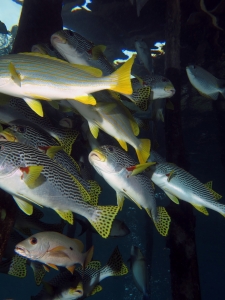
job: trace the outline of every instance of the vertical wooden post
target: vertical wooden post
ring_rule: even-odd
[[[18,31],[15,40],[12,51],[12,53],[26,52],[30,52],[33,45],[39,43],[43,43],[50,42],[50,38],[53,33],[63,28],[62,17],[61,19],[62,0],[46,0],[42,1],[38,0],[24,0],[23,6],[20,19]]]
[[[181,201],[179,206],[172,203],[166,208],[172,220],[167,241],[167,245],[170,249],[170,261],[171,283],[172,296],[173,300],[197,300],[201,299],[197,257],[195,241],[195,219],[191,205]],[[165,75],[172,81],[176,90],[175,96],[171,99],[174,105],[174,110],[166,110],[165,122],[166,138],[167,161],[172,162],[185,169],[188,170],[188,163],[183,140],[182,131],[180,103],[181,96],[180,63],[180,32],[181,28],[180,21],[180,0],[167,0],[166,33]]]

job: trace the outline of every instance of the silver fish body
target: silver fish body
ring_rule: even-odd
[[[47,156],[34,148],[17,143],[11,142],[0,142],[0,187],[13,196],[15,200],[23,206],[28,206],[28,212],[32,213],[30,202],[42,206],[51,208],[57,212],[60,216],[72,223],[73,219],[71,212],[80,214],[88,219],[89,221],[102,236],[107,237],[110,233],[112,222],[118,211],[118,207],[108,206],[93,206],[86,203],[91,200],[90,196],[80,183],[59,165]],[[29,181],[32,168],[35,168],[36,179]],[[85,198],[87,202],[83,201]]]
[[[151,75],[152,74],[154,73],[152,60],[151,53],[151,52],[148,46],[144,40],[140,39],[139,39],[135,41],[135,46],[137,53],[138,59],[139,59],[141,63],[143,63],[145,67],[148,71]]]
[[[217,202],[212,190],[208,188],[196,178],[186,171],[172,163],[164,162],[151,167],[152,171],[151,180],[159,187],[169,196],[171,200],[179,202],[178,200],[174,199],[174,196],[193,205],[197,209],[207,215],[208,213],[205,207],[206,207],[218,212],[224,216],[225,216],[225,205]]]
[[[225,80],[222,80],[218,79],[210,73],[201,67],[199,66],[194,65],[190,65],[186,67],[186,69],[187,75],[191,84],[197,89],[200,94],[204,96],[212,99],[215,100],[218,98],[220,92],[225,98]]]
[[[85,265],[85,260],[89,253],[82,253],[83,245],[81,241],[74,239],[68,237],[60,233],[51,231],[49,232],[41,232],[34,234],[30,237],[18,243],[15,247],[15,252],[20,255],[32,260],[38,261],[45,264],[58,266],[69,267],[73,266],[75,264]]]
[[[117,203],[121,209],[123,207],[124,196],[137,204],[139,208],[143,207],[152,219],[158,231],[163,235],[167,235],[169,227],[170,218],[164,208],[157,208],[153,187],[147,175],[143,172],[134,176],[131,175],[132,172],[128,169],[132,166],[136,166],[137,162],[121,149],[113,146],[105,145],[90,152],[89,156],[89,160],[95,169],[116,192],[117,196]],[[162,222],[163,218],[165,222]]]
[[[79,34],[70,30],[62,30],[55,33],[51,36],[51,43],[60,54],[68,61],[72,63],[90,66],[97,68],[102,70],[104,76],[111,74],[115,69],[108,61],[103,54],[103,51],[100,46],[96,46],[92,43]]]
[[[149,299],[148,292],[148,285],[147,266],[146,261],[143,255],[138,247],[134,246],[132,246],[131,249],[131,254],[130,261],[131,269],[133,277],[135,284],[139,290],[143,293],[143,300],[145,300]]]

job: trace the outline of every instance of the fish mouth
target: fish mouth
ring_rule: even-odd
[[[15,248],[15,252],[20,255],[24,257],[30,258],[30,254],[29,251],[24,248],[25,247],[20,246],[16,246]]]
[[[168,86],[164,88],[164,91],[171,94],[173,96],[175,94],[176,90],[171,86]]]
[[[17,142],[17,141],[16,137],[12,135],[12,134],[7,131],[7,129],[5,130],[0,133],[0,141],[4,141]]]
[[[89,159],[95,161],[99,161],[104,162],[106,159],[105,155],[101,152],[98,150],[93,150],[89,155]]]
[[[51,41],[52,45],[59,44],[65,44],[67,43],[67,39],[62,36],[61,36],[57,34],[53,34],[51,37]]]

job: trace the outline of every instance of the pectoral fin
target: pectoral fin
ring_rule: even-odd
[[[40,176],[42,169],[43,171],[44,166],[29,166],[27,167],[20,167],[20,169],[23,173],[22,178],[29,188],[34,188],[35,182],[38,178]]]
[[[96,46],[95,46],[91,49],[92,57],[95,61],[96,60],[98,59],[100,55],[102,55],[105,50],[106,50],[106,46],[104,45],[98,45]]]
[[[9,69],[11,76],[11,77],[16,84],[20,87],[21,87],[21,77],[19,72],[17,72],[15,67],[13,63],[11,61],[9,64]]]
[[[63,147],[61,146],[39,146],[38,149],[43,150],[49,158],[53,159],[56,153],[59,151],[63,150]]]
[[[32,215],[33,211],[33,207],[32,204],[29,203],[15,196],[13,196],[13,197],[15,201],[19,207],[24,213],[28,215]]]
[[[42,106],[39,100],[36,100],[24,97],[23,100],[24,98],[24,100],[31,109],[37,114],[42,117],[44,116],[44,115],[43,111]]]
[[[167,182],[169,182],[174,174],[175,170],[173,170],[169,173],[165,175],[169,178],[167,178]]]
[[[117,204],[119,207],[121,211],[123,206],[124,201],[124,197],[122,193],[118,192],[116,193],[117,199]]]
[[[94,123],[88,122],[90,130],[94,138],[97,139],[99,131],[99,128]]]
[[[73,265],[69,267],[66,267],[69,272],[73,275],[75,269],[75,265]]]
[[[129,171],[130,171],[132,176],[136,175],[142,172],[149,167],[157,163],[155,162],[149,162],[147,163],[140,164],[133,166],[131,166],[126,168],[128,172]]]
[[[128,151],[127,144],[125,141],[117,139],[118,142],[122,148],[126,151]]]
[[[56,270],[58,270],[58,267],[55,265],[50,263],[46,265],[48,265],[48,266]]]

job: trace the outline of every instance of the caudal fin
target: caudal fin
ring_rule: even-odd
[[[91,224],[96,230],[103,238],[107,238],[109,236],[111,229],[113,221],[115,218],[120,208],[117,206],[96,206],[95,209],[92,220],[90,217],[89,221]]]
[[[139,108],[143,111],[146,111],[148,108],[150,96],[151,90],[152,89],[148,86],[135,90],[131,95],[127,97]]]
[[[8,274],[11,275],[21,278],[27,277],[26,276],[27,272],[26,271],[26,265],[27,259],[23,257],[16,254],[17,255],[13,256],[12,261],[9,268]]]
[[[157,209],[158,213],[157,220],[155,221],[153,221],[155,225],[156,228],[161,235],[166,236],[167,236],[168,233],[171,220],[171,219],[166,210],[164,207],[158,207]]]
[[[52,129],[51,135],[55,138],[56,138],[63,148],[66,153],[70,155],[72,150],[72,146],[76,139],[79,133],[78,131],[74,129],[64,128],[58,128],[54,130],[54,133]],[[80,170],[78,164],[75,162],[78,171]]]
[[[135,148],[140,164],[142,164],[146,162],[150,154],[151,141],[148,139],[140,139],[140,143],[138,148],[136,150]]]
[[[128,273],[128,269],[126,265],[123,262],[122,256],[117,246],[114,250],[108,261],[106,266],[103,268],[105,269],[104,272],[108,271],[108,276],[120,276],[124,275]],[[103,270],[101,270],[101,272],[102,274]]]
[[[125,62],[122,66],[110,75],[107,77],[111,79],[111,85],[109,89],[123,94],[131,95],[133,91],[131,83],[130,74],[131,76],[131,70],[135,57],[135,55],[133,55],[129,60]]]

